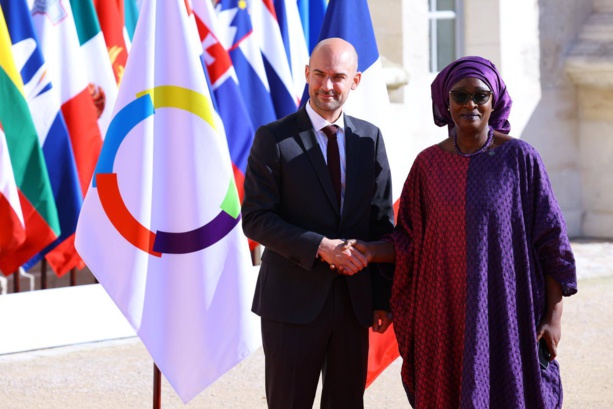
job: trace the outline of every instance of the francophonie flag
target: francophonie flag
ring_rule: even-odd
[[[84,261],[133,327],[158,367],[182,400],[187,403],[261,344],[258,320],[249,310],[255,283],[247,242],[240,225],[240,206],[226,140],[217,130],[223,125],[214,110],[199,54],[195,26],[189,20],[184,0],[144,0],[110,127],[79,219],[75,244]]]

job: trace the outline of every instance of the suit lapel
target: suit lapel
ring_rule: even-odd
[[[315,170],[316,174],[322,185],[328,199],[336,210],[340,215],[340,210],[337,201],[336,196],[329,173],[327,165],[325,161],[320,147],[316,139],[314,130],[307,113],[305,107],[302,107],[297,116],[298,126],[299,131],[298,136],[305,152],[309,158]]]
[[[354,132],[355,128],[354,125],[349,116],[345,115],[345,139],[346,161],[345,188],[343,211],[343,216],[350,207],[353,193],[357,187],[358,180],[357,179],[359,163],[359,136]]]

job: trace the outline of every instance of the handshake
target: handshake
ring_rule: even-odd
[[[331,269],[335,270],[340,274],[350,276],[357,273],[368,265],[372,261],[373,257],[368,243],[360,240],[353,239],[349,240],[335,239],[329,239],[324,237],[318,249],[318,256],[323,260],[329,264]]]

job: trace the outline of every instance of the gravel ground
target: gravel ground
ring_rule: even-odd
[[[152,408],[153,363],[138,337],[126,339],[79,345],[0,356],[0,409],[111,408]],[[613,365],[604,352],[605,343],[613,338],[613,310],[609,303],[613,289],[613,243],[581,241],[572,243],[578,262],[579,294],[565,300],[562,341],[559,348],[559,356],[565,393],[564,408],[608,409],[613,407]],[[266,405],[263,384],[264,362],[261,348],[229,372],[186,406],[184,406],[165,379],[162,386],[162,408],[208,408],[265,409]],[[400,360],[396,360],[366,391],[365,408],[377,409],[409,408],[399,377]],[[319,408],[317,401],[314,408]]]

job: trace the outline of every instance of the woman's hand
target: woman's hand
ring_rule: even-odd
[[[542,338],[544,338],[550,353],[550,361],[556,358],[557,354],[557,347],[561,337],[561,320],[563,308],[562,293],[561,285],[550,276],[545,276],[546,296],[546,309],[537,328],[537,342]]]
[[[353,247],[359,251],[366,259],[368,263],[372,262],[373,256],[368,243],[361,240],[354,239],[350,239],[345,241],[345,248]]]
[[[318,250],[318,256],[323,260],[329,264],[331,269],[334,269],[341,274],[348,275],[352,275],[357,273],[368,265],[366,258],[357,250],[352,247],[347,245],[347,242],[339,239],[329,239],[324,236]]]
[[[373,322],[372,331],[378,333],[383,334],[388,328],[392,322],[392,316],[391,312],[386,311],[382,310],[375,310],[373,314]]]

